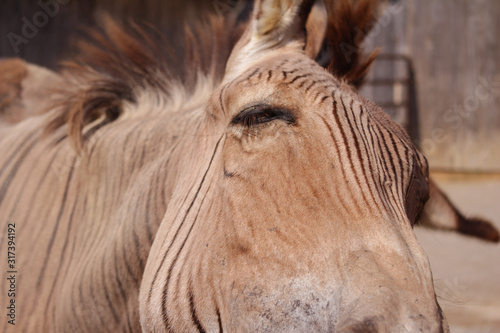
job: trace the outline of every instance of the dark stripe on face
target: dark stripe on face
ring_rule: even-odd
[[[213,161],[218,149],[220,143],[222,139],[222,136],[217,142],[213,153],[208,166],[205,172],[194,196],[194,197],[189,206],[178,229],[177,230],[171,243],[164,255],[163,260],[156,273],[155,278],[165,263],[165,260],[171,249],[178,235],[180,230],[184,224],[189,214],[201,191],[201,189],[205,182],[208,173],[211,168]],[[162,296],[162,316],[164,324],[167,331],[171,330],[168,317],[166,304],[168,295],[168,289],[173,269],[186,242],[194,226],[195,219],[191,225],[187,235],[183,242],[172,263],[169,268],[166,282],[163,289]],[[150,290],[150,296],[152,293],[152,289],[154,288],[154,284],[152,284]],[[203,201],[200,204],[200,209],[202,208]]]
[[[248,80],[249,80],[258,73],[259,73],[260,69],[261,68],[258,68],[254,70],[251,74],[246,77],[245,81]]]
[[[340,121],[338,113],[337,102],[335,99],[335,96],[332,96],[333,100],[333,114],[336,124],[337,128],[340,130],[343,142],[342,142],[341,146],[345,147],[346,150],[348,154],[347,155],[350,166],[349,170],[353,170],[354,168],[352,161],[351,153],[349,148],[348,145],[346,134],[343,129],[343,127]],[[348,179],[346,173],[344,165],[344,163],[340,163],[341,165],[341,169],[343,176],[344,179]],[[361,209],[357,201],[356,200],[352,200],[353,203],[356,207],[356,211],[361,211]],[[359,181],[356,176],[356,180],[359,187]],[[352,194],[351,192],[351,196],[352,198]]]
[[[310,77],[313,74],[308,73],[307,74],[299,75],[295,77],[289,82],[288,83],[288,84],[292,84],[299,79],[304,78]]]
[[[216,313],[218,321],[219,331],[220,333],[224,333],[223,332],[222,322],[220,312],[218,307],[216,307]]]
[[[330,80],[324,79],[320,80],[314,80],[305,90],[306,93],[308,93],[311,88],[318,84],[324,83]]]
[[[353,120],[352,124],[346,108],[344,108],[345,115],[350,127],[352,131],[351,131],[355,144],[357,156],[362,173],[365,181],[370,193],[370,196],[373,202],[378,205],[368,180],[369,180],[368,175],[370,172],[367,173],[365,166],[363,162],[364,160],[368,160],[368,164],[370,160],[369,158],[364,159],[362,156],[361,147],[360,143],[358,139],[358,133],[360,134],[359,136],[364,140],[363,136],[363,132],[358,126],[356,120],[356,116],[353,109],[353,100],[351,100],[349,107]],[[371,204],[369,204],[367,199],[364,194],[364,191],[362,191],[362,195],[364,199],[367,206],[371,213],[373,213],[373,208]],[[358,129],[355,134],[354,129]],[[366,149],[365,152],[367,154]]]
[[[289,62],[290,61],[287,57],[287,59],[283,60],[281,63],[277,65],[277,68],[280,68]]]
[[[330,133],[330,135],[334,144],[334,146],[335,144],[337,155],[339,150],[338,148],[338,144],[333,132],[333,130],[327,120],[323,118],[324,117],[320,115],[320,117],[325,125],[328,129]],[[339,201],[341,205],[344,210],[345,211],[349,211],[346,204],[344,202],[343,198],[339,193],[337,187],[333,187],[336,192],[336,198],[338,198],[338,203]],[[343,176],[345,180],[345,176],[343,174]]]
[[[172,242],[170,244],[161,261],[162,264],[158,266],[158,267],[153,278],[153,280],[151,284],[151,287],[148,294],[148,304],[151,300],[153,288],[159,276],[159,274],[162,268],[167,256],[170,251],[173,244],[177,238],[180,231],[184,222],[184,220],[183,219],[180,226],[175,231]],[[185,206],[187,202],[188,196],[185,196],[183,203],[180,205],[179,209],[176,214],[176,217],[173,219],[176,220],[180,214],[182,207],[186,207]],[[170,228],[167,233],[166,238],[168,238],[170,231],[174,228]],[[189,194],[192,190],[192,189],[191,187],[188,192]]]
[[[308,81],[309,80],[305,80],[301,82],[297,88],[303,88],[303,87]]]
[[[402,158],[400,154],[400,151],[397,146],[393,135],[390,131],[389,135],[392,145],[392,146],[397,156],[399,166],[400,170],[400,177],[401,178],[397,179],[398,183],[398,187],[399,193],[403,194],[403,190],[402,187],[401,187],[405,180],[405,172],[404,174],[405,168],[403,167]],[[404,154],[406,155],[406,149],[407,148],[403,147],[405,150]]]
[[[192,283],[190,280],[189,285],[188,296],[190,309],[191,317],[193,321],[193,322],[200,333],[205,333],[206,331],[205,330],[202,326],[197,315],[194,303],[192,287]]]
[[[284,74],[286,74],[285,76],[289,74],[292,74],[298,71],[298,69],[292,69],[294,70],[283,71]]]
[[[382,175],[383,179],[381,179],[382,183],[382,189],[381,193],[385,200],[384,205],[388,211],[393,211],[391,212],[396,213],[393,207],[390,203],[391,200],[384,186],[385,186],[386,177],[390,172],[386,163],[386,157],[382,148],[380,141],[384,142],[386,138],[382,137],[382,138],[378,135],[382,135],[381,130],[377,123],[371,123],[370,121],[368,122],[370,129],[377,128],[369,132],[374,134],[376,139],[376,143],[378,147],[378,151],[380,151],[382,155],[376,155],[379,163],[379,167],[383,170]],[[387,154],[387,149],[385,151]]]
[[[404,207],[404,203],[397,198],[405,194],[398,190],[399,186],[400,179],[398,179],[398,173],[396,169],[396,165],[394,163],[394,159],[398,159],[401,160],[398,150],[394,151],[391,151],[388,142],[390,138],[390,131],[389,134],[389,139],[382,133],[383,137],[382,142],[385,149],[382,153],[384,157],[385,164],[387,164],[387,160],[389,160],[392,172],[388,170],[386,174],[385,174],[390,183],[385,184],[386,188],[386,192],[390,191],[393,194],[388,196],[388,200],[391,200],[390,208],[393,213],[401,219],[403,219],[407,216]]]
[[[387,155],[387,157],[383,159],[385,163],[389,162],[391,169],[392,172],[387,171],[386,175],[392,182],[393,180],[391,174],[395,176],[396,174],[396,168],[392,158],[391,153],[388,146],[386,141],[387,141],[384,136],[381,132],[379,127],[379,133],[381,133],[382,135],[382,140],[380,140],[382,143],[384,147],[385,148],[381,151],[384,153],[384,151]]]
[[[360,146],[357,133],[355,133],[354,128],[351,123],[350,118],[347,112],[347,109],[341,96],[341,102],[343,106],[344,110],[344,114],[348,123],[348,128],[350,129],[352,138],[354,139],[354,143],[356,152],[358,159],[359,166],[363,174],[364,179],[366,183],[368,183],[368,179],[364,168],[363,161],[361,154]],[[371,205],[365,195],[365,191],[362,189],[361,194],[363,199],[370,212],[373,213],[373,209]],[[358,172],[354,166],[354,163],[352,163],[354,176],[358,186],[359,187],[363,186],[358,176]],[[351,113],[352,109],[353,100],[351,100],[350,105]],[[349,148],[349,155],[351,159],[351,151]],[[370,185],[366,184],[370,190],[370,194],[371,192]]]
[[[205,200],[206,196],[202,198],[199,208],[193,221],[184,240],[179,249],[172,263],[169,268],[165,285],[163,290],[162,305],[162,310],[163,318],[166,318],[167,314],[166,309],[166,305],[168,294],[168,289],[170,289],[170,284],[172,280],[172,276],[173,270],[177,262],[180,257],[181,253],[185,246],[194,227],[194,226],[198,219],[199,214]],[[207,190],[207,194],[210,189],[210,184]],[[215,157],[217,147],[214,152]],[[166,322],[168,325],[168,317]],[[185,218],[187,216],[187,212],[186,214]],[[179,280],[178,278],[178,282],[180,282]],[[212,159],[213,161],[213,156]],[[210,170],[210,165],[209,168]]]
[[[361,137],[363,141],[364,152],[368,158],[366,158],[368,163],[368,172],[371,176],[375,185],[375,191],[378,195],[377,197],[379,200],[382,190],[380,186],[380,182],[377,181],[373,175],[373,173],[377,171],[377,166],[372,163],[373,162],[371,157],[375,157],[377,161],[378,159],[375,154],[370,154],[369,147],[375,147],[370,131],[370,128],[368,124],[368,119],[366,125],[368,130],[368,134],[363,123],[363,118],[364,113],[362,105],[360,105],[360,110],[359,125],[355,117],[353,117],[354,123],[356,127],[361,134]],[[370,185],[370,193],[375,201],[374,203],[380,211],[384,210],[380,206],[373,193]],[[385,206],[383,200],[381,204]],[[369,117],[368,112],[365,116]],[[353,112],[352,107],[350,112]]]
[[[324,103],[330,96],[323,96],[319,103],[320,104]],[[321,93],[318,93],[315,98],[316,99]]]
[[[273,70],[269,70],[268,72],[268,76],[266,81],[269,82],[272,77],[273,72],[271,71]]]

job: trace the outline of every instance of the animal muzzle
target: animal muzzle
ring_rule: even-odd
[[[353,333],[357,332],[372,333],[385,332],[389,333],[410,332],[431,332],[442,333],[449,332],[448,325],[437,303],[430,307],[438,310],[427,311],[430,309],[424,308],[419,308],[415,303],[408,300],[400,300],[395,293],[385,293],[383,297],[367,294],[361,305],[357,302],[345,308],[339,316],[334,332],[343,333]]]
[[[425,255],[416,250],[410,255],[404,256],[395,252],[376,252],[364,250],[352,253],[349,262],[344,264],[348,273],[343,285],[342,300],[343,305],[338,315],[334,332],[389,332],[449,332],[448,326],[436,299],[430,271]]]
[[[420,309],[418,305],[408,299],[403,299],[396,293],[385,292],[377,294],[368,294],[346,306],[342,305],[340,294],[331,290],[321,293],[305,284],[301,284],[296,281],[281,290],[287,290],[287,295],[267,294],[260,289],[254,288],[245,293],[241,294],[244,299],[234,299],[231,308],[230,331],[239,332],[318,332],[353,333],[358,332],[369,333],[382,332],[386,333],[415,332],[449,332],[448,326],[435,301],[431,304],[431,310],[426,303]],[[290,289],[294,289],[297,293],[289,296]]]
[[[257,281],[267,281],[267,284],[239,283],[232,284],[229,308],[231,331],[316,332],[449,332],[447,324],[436,300],[430,271],[425,257],[411,260],[399,254],[382,254],[364,250],[353,252],[347,256],[339,269],[334,268],[326,269],[322,274],[312,273],[285,277],[268,271]]]

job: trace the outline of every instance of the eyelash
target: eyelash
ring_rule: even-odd
[[[231,123],[234,125],[238,124],[243,126],[247,128],[254,126],[264,124],[276,120],[281,120],[289,124],[295,123],[295,119],[292,113],[288,110],[280,108],[277,108],[265,105],[258,105],[245,109],[237,114],[233,119]]]

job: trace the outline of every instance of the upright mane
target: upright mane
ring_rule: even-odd
[[[68,124],[68,134],[78,151],[83,147],[84,136],[82,132],[85,126],[99,119],[101,120],[92,128],[96,129],[118,118],[122,112],[124,103],[137,103],[140,93],[146,91],[160,94],[168,101],[173,101],[181,89],[188,97],[199,83],[200,77],[207,77],[206,83],[217,84],[223,77],[227,58],[242,32],[243,24],[232,18],[210,15],[205,21],[192,25],[185,25],[182,35],[183,43],[175,45],[162,34],[150,26],[143,26],[130,22],[129,28],[125,29],[109,16],[103,16],[99,27],[86,30],[86,36],[76,43],[76,58],[62,63],[62,75],[69,84],[62,88],[60,101],[55,105],[58,110],[46,127],[46,132],[51,132],[65,124]]]
[[[54,106],[57,110],[45,129],[48,134],[67,123],[69,137],[77,150],[82,150],[84,138],[92,134],[95,130],[116,119],[122,114],[124,103],[138,104],[139,95],[145,91],[156,93],[172,104],[178,104],[186,101],[175,102],[176,95],[190,96],[200,83],[200,78],[206,79],[204,84],[213,89],[223,78],[227,60],[234,46],[240,37],[247,22],[237,19],[237,12],[225,17],[210,14],[204,21],[192,25],[186,24],[181,32],[184,41],[177,45],[169,41],[163,33],[150,26],[129,22],[129,27],[125,29],[108,16],[102,16],[98,27],[87,30],[86,36],[77,42],[74,59],[62,63],[62,74],[67,83],[60,93],[60,101]],[[317,61],[329,69],[334,76],[345,79],[350,85],[358,86],[361,82],[376,54],[367,57],[361,52],[359,30],[367,33],[375,19],[379,1],[359,0],[340,0],[331,8],[327,6],[328,17],[326,33],[323,37],[323,61]],[[92,122],[94,126],[84,134],[83,129]],[[354,48],[355,52],[351,52],[347,57],[345,47]]]
[[[378,18],[380,12],[384,7],[386,0],[341,0],[326,2],[326,8],[328,15],[326,33],[323,49],[326,55],[319,55],[327,60],[325,65],[334,76],[345,79],[349,84],[357,88],[361,86],[366,75],[372,63],[378,54],[378,49],[366,55],[362,48],[362,43],[364,39],[372,29]]]

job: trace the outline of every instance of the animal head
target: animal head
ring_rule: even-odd
[[[363,9],[375,9],[372,2],[327,2],[325,7],[313,7],[313,1],[284,1],[265,0],[256,2],[250,23],[230,55],[222,82],[210,96],[197,134],[198,144],[182,169],[191,173],[179,181],[191,191],[180,196],[179,201],[168,209],[152,249],[141,294],[143,330],[188,330],[196,326],[199,330],[298,332],[307,330],[349,332],[447,331],[447,325],[436,300],[429,263],[412,230],[422,214],[429,195],[428,163],[411,142],[407,134],[375,105],[358,95],[352,86],[360,81],[370,61],[357,58],[355,63],[345,62],[336,50],[345,37],[345,27],[335,20],[356,20],[356,15],[366,15]],[[316,61],[326,46],[330,46],[330,62],[326,69]],[[189,281],[184,291],[176,289],[182,279]],[[192,181],[192,165],[197,165],[197,181]],[[360,41],[351,36],[350,42],[357,48]],[[173,226],[181,234],[179,238],[171,231]],[[187,199],[190,208],[181,210]],[[360,24],[369,24],[358,17]]]
[[[69,71],[62,109],[49,124],[49,133],[67,121],[76,149],[82,149],[85,139],[100,132],[102,136],[120,132],[120,126],[142,126],[139,117],[158,120],[146,142],[133,143],[142,147],[153,141],[168,152],[152,146],[149,151],[169,157],[152,166],[168,166],[158,197],[161,221],[150,231],[151,248],[134,239],[136,247],[149,254],[140,285],[139,305],[141,325],[144,332],[226,331],[319,332],[355,332],[448,331],[447,325],[436,300],[429,263],[411,228],[421,220],[435,227],[453,230],[498,242],[498,232],[487,222],[463,218],[428,177],[427,161],[404,132],[381,109],[355,92],[374,56],[362,57],[356,30],[368,31],[379,6],[372,1],[328,1],[258,0],[243,33],[229,55],[206,46],[212,42],[221,47],[220,34],[236,34],[218,25],[215,33],[190,52],[187,62],[205,68],[209,81],[180,63],[154,61],[164,55],[160,46],[139,31],[135,40],[108,23],[108,37],[94,36],[98,43],[85,46],[87,56]],[[175,67],[187,68],[183,84],[193,88],[185,95],[173,82]],[[114,141],[102,139],[92,147],[105,160]],[[93,163],[101,169],[115,161]],[[163,132],[163,123],[176,135]],[[345,56],[345,47],[357,51]],[[125,262],[140,270],[141,264]],[[164,169],[157,168],[151,174],[160,174]],[[114,132],[105,128],[114,122]],[[140,212],[156,205],[148,203]],[[133,188],[144,190],[142,182]]]

